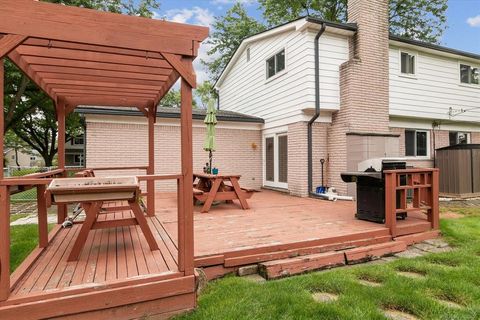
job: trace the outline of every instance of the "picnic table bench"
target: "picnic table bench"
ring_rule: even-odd
[[[241,175],[217,175],[201,173],[194,173],[193,177],[194,181],[193,190],[194,204],[198,201],[204,202],[201,212],[204,213],[208,212],[214,201],[225,201],[228,203],[233,203],[233,200],[239,200],[241,207],[245,210],[249,209],[247,199],[250,199],[253,194],[256,190],[240,187],[238,180],[240,179]]]
[[[47,189],[48,196],[53,203],[58,204],[63,204],[80,203],[85,211],[86,217],[79,232],[67,261],[73,261],[78,260],[79,255],[87,239],[90,230],[97,229],[111,228],[135,225],[139,226],[151,250],[158,250],[159,248],[149,226],[139,203],[140,187],[136,177],[112,177],[106,178],[84,177],[78,177],[74,178],[69,178],[53,179]],[[123,207],[109,208],[111,209],[126,210],[130,209],[133,213],[133,218],[118,218],[113,220],[97,221],[98,217],[103,214],[107,214],[110,210],[102,210],[103,203],[111,201],[125,201],[129,204]]]

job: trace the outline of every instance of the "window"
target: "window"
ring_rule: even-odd
[[[428,136],[427,131],[415,130],[405,130],[405,156],[411,156],[426,157],[428,154]]]
[[[462,144],[466,144],[470,142],[470,133],[464,132],[449,132],[449,144],[451,145]]]
[[[415,55],[410,54],[406,52],[401,52],[401,72],[402,74],[411,75],[415,75],[415,67],[416,59]]]
[[[250,53],[250,48],[247,48],[247,54],[246,52],[247,58],[247,62],[251,61],[250,60],[250,56],[251,58]]]
[[[284,70],[285,68],[285,49],[282,49],[281,51],[277,53],[273,56],[266,60],[266,65],[267,79]]]
[[[76,165],[83,166],[83,155],[81,154],[75,154],[73,158],[73,164]]]
[[[470,84],[474,84],[478,85],[480,76],[479,77],[480,71],[478,67],[473,67],[469,65],[464,64],[460,64],[460,81],[461,83]]]
[[[84,143],[84,138],[83,136],[79,136],[77,137],[76,137],[71,140],[71,144],[74,145],[83,145]]]

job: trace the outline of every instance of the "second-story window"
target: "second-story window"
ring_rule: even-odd
[[[267,79],[271,77],[284,70],[285,68],[285,49],[282,49],[282,50],[266,60],[266,67]]]
[[[478,85],[479,84],[480,72],[479,68],[464,64],[460,64],[460,82],[466,84],[474,84]]]
[[[407,75],[415,75],[416,61],[416,56],[406,52],[402,52],[400,53],[401,59],[401,73]]]

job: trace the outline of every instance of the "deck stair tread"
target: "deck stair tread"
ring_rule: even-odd
[[[392,254],[406,250],[406,243],[401,241],[390,241],[386,242],[360,246],[353,248],[323,252],[263,262],[259,264],[259,273],[267,279],[272,279],[299,274],[309,271],[325,269],[343,265],[361,262]]]

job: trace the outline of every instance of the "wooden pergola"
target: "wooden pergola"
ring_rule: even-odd
[[[58,124],[58,160],[59,174],[65,177],[65,117],[80,105],[112,106],[119,107],[137,107],[148,119],[148,162],[144,179],[147,185],[147,215],[154,215],[155,205],[155,180],[154,127],[158,102],[181,77],[181,165],[182,171],[179,175],[179,232],[184,241],[179,249],[179,269],[186,275],[193,275],[193,223],[192,184],[187,182],[192,181],[192,89],[197,84],[192,64],[197,54],[200,43],[208,36],[208,28],[109,13],[30,0],[0,0],[0,134],[3,140],[4,124],[4,73],[3,58],[7,57],[52,99],[56,108]],[[45,183],[36,177],[15,180],[3,178],[3,170],[0,174],[0,261],[0,301],[8,298],[10,287],[10,277],[8,268],[9,254],[9,190],[14,184],[39,186],[39,191],[45,189]],[[66,216],[66,207],[59,206],[58,222],[62,223]],[[3,164],[3,143],[0,159]]]

